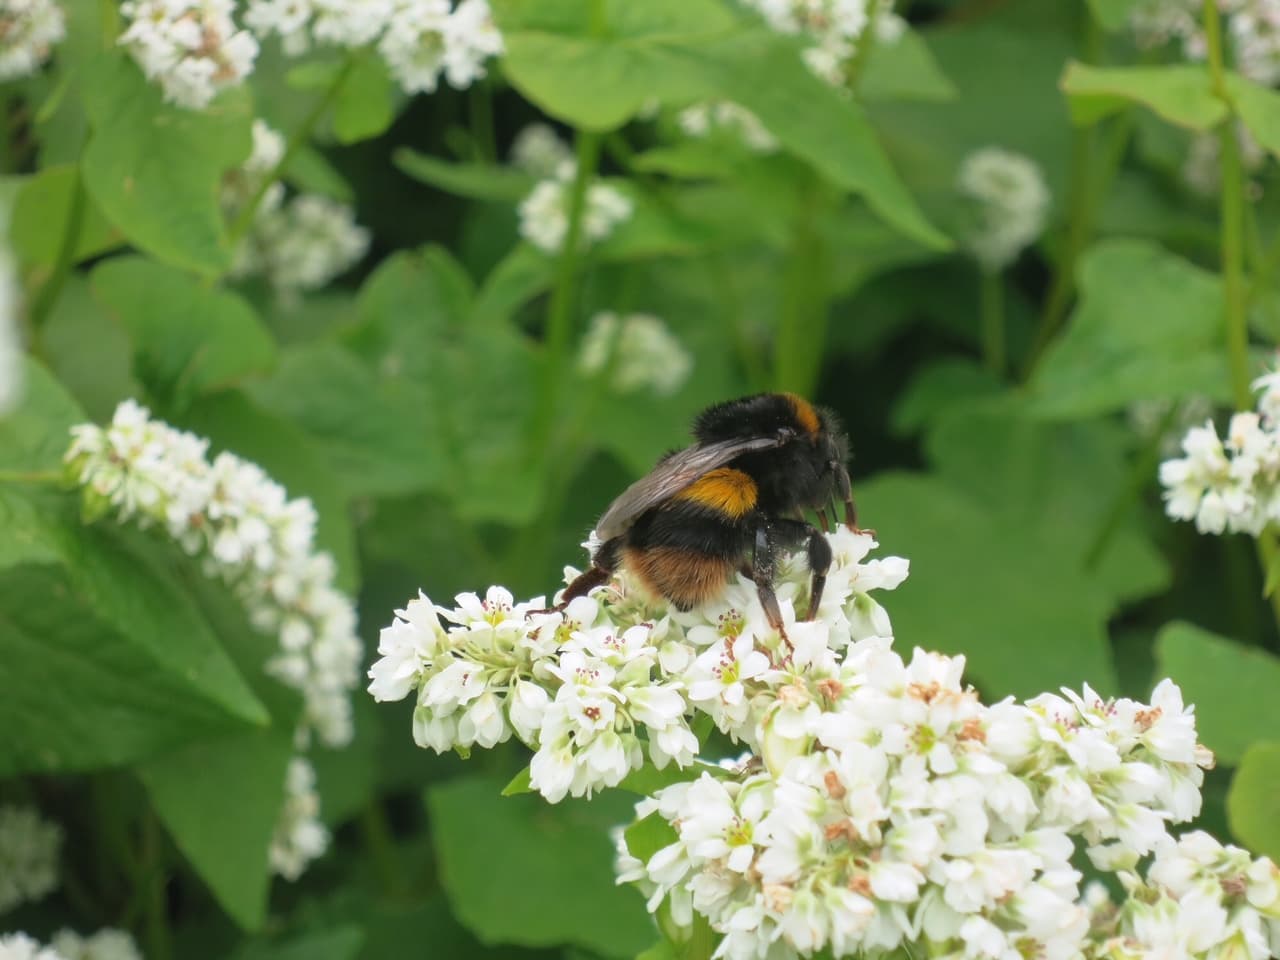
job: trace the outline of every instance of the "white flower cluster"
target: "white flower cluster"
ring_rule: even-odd
[[[70,960],[51,947],[46,947],[24,933],[13,933],[11,934],[0,934],[0,960]]]
[[[678,114],[677,121],[684,132],[689,136],[699,138],[709,137],[715,131],[724,130],[738,137],[751,151],[759,153],[770,153],[778,150],[778,142],[754,113],[731,101],[721,100],[698,103],[684,109]]]
[[[6,0],[0,7],[0,82],[31,75],[48,59],[52,46],[65,37],[65,18],[61,7],[53,0]]]
[[[996,147],[989,147],[971,153],[961,165],[957,181],[958,190],[971,204],[973,221],[964,232],[964,243],[985,270],[995,273],[1007,266],[1043,231],[1050,204],[1050,195],[1037,164],[1026,156]]]
[[[320,799],[315,786],[315,774],[312,766],[304,757],[296,756],[290,761],[286,777],[284,806],[273,836],[269,852],[269,861],[274,872],[291,881],[297,879],[304,871],[309,863],[324,853],[329,845],[329,833],[319,819]]]
[[[570,193],[577,165],[571,160],[560,163],[553,176],[539,182],[518,207],[520,235],[544,252],[550,254],[558,253],[564,244],[568,230]],[[620,224],[630,218],[633,208],[632,200],[613,187],[599,182],[587,186],[580,241],[584,247],[605,238]]]
[[[95,516],[112,509],[119,520],[159,526],[188,553],[203,559],[207,573],[230,584],[247,609],[255,628],[276,635],[280,647],[267,663],[270,674],[303,694],[305,705],[301,734],[314,730],[327,746],[345,745],[352,737],[350,691],[357,681],[362,645],[355,631],[355,614],[351,601],[333,586],[335,571],[332,556],[314,549],[316,513],[309,499],[293,499],[259,467],[225,451],[210,462],[206,455],[209,441],[150,418],[146,409],[131,400],[120,403],[108,428],[86,423],[72,428],[73,440],[65,457],[71,477],[83,488],[88,515]]]
[[[1191,139],[1181,173],[1184,182],[1196,192],[1207,197],[1218,195],[1221,189],[1220,141],[1217,132],[1195,134]],[[1265,151],[1243,124],[1236,123],[1236,134],[1242,168],[1249,173],[1255,173],[1264,165],[1267,155]],[[1252,200],[1256,198],[1262,186],[1256,181],[1251,179],[1247,185]]]
[[[578,369],[590,376],[607,372],[609,386],[620,394],[647,390],[659,395],[670,395],[681,387],[692,371],[693,363],[691,355],[658,317],[647,314],[631,314],[621,317],[613,312],[601,312],[594,315],[580,345],[578,357]]]
[[[1212,759],[1196,742],[1193,717],[1170,680],[1160,684],[1149,707],[1129,700],[1103,701],[1090,690],[986,706],[960,681],[964,660],[916,650],[909,665],[891,650],[888,638],[874,637],[851,644],[842,656],[795,677],[766,710],[762,733],[764,769],[701,778],[666,788],[636,808],[640,818],[656,813],[672,827],[672,841],[641,862],[625,854],[622,879],[636,882],[649,894],[651,911],[668,899],[672,918],[685,925],[698,912],[724,937],[716,956],[738,958],[807,956],[828,948],[837,956],[903,949],[911,956],[1075,958],[1090,932],[1089,913],[1078,903],[1080,874],[1070,864],[1079,837],[1098,870],[1128,869],[1168,839],[1167,824],[1191,819],[1200,810],[1201,767]]]
[[[803,54],[806,64],[818,76],[835,86],[844,86],[847,80],[847,68],[872,17],[875,21],[871,25],[876,40],[885,43],[895,42],[905,30],[905,23],[893,10],[893,0],[881,0],[875,4],[868,0],[747,0],[747,5],[759,11],[772,29],[781,33],[802,35],[814,43]]]
[[[1280,0],[1217,0],[1217,5],[1225,20],[1225,33],[1230,44],[1235,69],[1248,78],[1266,86],[1274,86],[1280,79]],[[1202,4],[1197,0],[1146,0],[1130,9],[1129,22],[1138,45],[1145,47],[1162,46],[1170,42],[1180,42],[1184,56],[1196,62],[1207,59],[1207,44],[1201,19]]]
[[[270,183],[257,207],[251,229],[237,251],[231,275],[238,278],[263,275],[282,301],[292,301],[300,292],[319,289],[357,263],[368,252],[370,232],[356,223],[353,207],[318,194],[299,194],[286,201],[284,185],[278,181]],[[285,138],[259,118],[253,124],[253,151],[242,167],[226,174],[222,187],[222,205],[232,219],[249,203],[266,178],[270,177],[286,152]]]
[[[645,752],[656,767],[692,764],[700,747],[688,724],[697,713],[707,714],[731,737],[756,747],[766,712],[795,675],[816,660],[836,656],[826,645],[830,623],[842,628],[831,637],[865,636],[888,623],[870,591],[895,588],[906,576],[907,563],[899,558],[861,562],[876,543],[870,536],[842,530],[829,536],[835,556],[817,621],[796,623],[794,609],[806,601],[810,575],[802,563],[786,561],[777,587],[789,643],[768,626],[752,583],[743,577],[730,586],[719,604],[681,614],[649,601],[637,583],[624,573],[606,588],[573,601],[563,613],[534,613],[544,601],[516,604],[507,590],[493,586],[483,600],[475,594],[460,594],[455,608],[435,607],[425,596],[411,601],[380,634],[379,659],[370,670],[370,691],[377,700],[399,700],[416,690],[413,734],[419,745],[441,751],[499,744],[514,735],[535,750],[530,769],[532,787],[553,802],[615,785],[644,762]]]
[[[251,0],[244,21],[262,37],[278,34],[287,55],[304,54],[314,43],[358,48],[374,42],[393,76],[407,93],[435,91],[442,74],[453,88],[464,89],[485,75],[485,62],[504,51],[502,36],[494,24],[487,0],[463,0],[454,8],[449,0]]]
[[[24,903],[41,899],[58,887],[59,874],[58,863],[63,840],[63,830],[55,823],[43,820],[35,809],[27,807],[0,806],[0,913],[4,913]]]
[[[1219,436],[1211,420],[1188,430],[1182,441],[1183,457],[1164,461],[1158,470],[1169,517],[1181,520],[1193,520],[1201,533],[1243,532],[1256,536],[1270,523],[1280,519],[1280,370],[1259,377],[1252,385],[1259,394],[1257,411],[1233,414],[1225,440]]]
[[[203,109],[221,90],[240,84],[252,70],[259,48],[252,34],[237,27],[233,19],[235,0],[125,0],[120,9],[128,25],[118,40],[128,50],[148,78],[160,84],[166,100],[188,109]]]
[[[1127,896],[1120,905],[1113,904],[1101,885],[1091,885],[1084,898],[1091,911],[1093,941],[1085,955],[1090,959],[1135,960],[1148,957],[1200,957],[1227,960],[1259,960],[1280,955],[1280,870],[1267,858],[1253,859],[1247,851],[1223,844],[1204,832],[1198,831],[1161,842],[1144,878],[1130,870],[1118,874]]]
[[[510,161],[516,168],[540,178],[552,178],[563,164],[574,162],[573,152],[552,127],[544,123],[533,123],[525,126],[514,137],[509,154]]]
[[[50,947],[66,960],[144,960],[133,937],[127,932],[115,929],[105,928],[89,936],[82,936],[70,930],[61,930],[54,935]]]

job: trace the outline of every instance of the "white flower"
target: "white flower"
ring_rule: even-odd
[[[42,819],[37,811],[28,807],[4,806],[0,808],[0,913],[4,913],[25,902],[33,902],[43,898],[58,886],[58,862],[63,841],[63,830],[56,824]]]
[[[290,760],[287,772],[285,790],[285,802],[269,849],[269,861],[273,871],[289,880],[297,879],[310,862],[325,852],[329,843],[329,833],[319,819],[319,796],[315,788],[315,773],[310,763],[300,756]]]
[[[563,163],[573,163],[573,153],[552,127],[544,123],[532,123],[524,127],[516,134],[510,149],[510,162],[518,168],[540,178],[552,178]]]
[[[988,147],[970,154],[961,165],[957,181],[958,191],[972,203],[973,223],[966,231],[964,239],[968,248],[985,270],[996,272],[1009,265],[1043,231],[1050,204],[1050,195],[1038,166],[1026,156],[997,147]]]
[[[520,204],[518,210],[520,220],[519,229],[521,236],[547,254],[558,253],[564,244],[568,230],[569,194],[574,176],[574,163],[566,162],[561,164],[554,177],[540,181]],[[632,215],[632,201],[610,185],[592,182],[587,188],[582,219],[582,231],[580,241],[584,247],[603,239]]]
[[[223,89],[240,84],[251,71],[258,52],[258,44],[249,32],[239,29],[233,20],[234,0],[125,0],[120,11],[129,24],[118,41],[126,47],[148,78],[160,84],[166,100],[190,109],[202,109]]]
[[[54,0],[7,0],[0,9],[0,82],[32,74],[48,59],[52,47],[65,37],[65,19],[62,9]]]
[[[686,108],[679,113],[677,120],[682,130],[691,137],[705,138],[715,130],[729,131],[736,136],[751,150],[758,153],[770,153],[778,150],[778,143],[754,113],[731,101],[721,100],[698,103]]]
[[[452,11],[448,0],[402,0],[391,24],[380,41],[379,51],[387,62],[393,76],[408,93],[433,92],[437,87],[442,73],[453,88],[463,89],[485,75],[485,61],[503,51],[503,40],[495,26],[486,0],[464,0]]]
[[[877,42],[888,44],[895,43],[906,27],[903,21],[894,13],[892,0],[871,5],[867,0],[748,0],[749,5],[758,10],[772,29],[787,34],[801,34],[813,43],[802,53],[806,65],[817,75],[837,87],[846,83],[846,71],[867,28],[874,8],[875,20],[872,27]]]
[[[258,467],[224,451],[211,464],[206,457],[207,441],[150,418],[148,411],[131,400],[119,405],[107,429],[84,423],[71,429],[74,439],[65,456],[70,476],[81,486],[91,516],[113,507],[119,520],[160,527],[189,553],[203,557],[206,572],[229,584],[244,604],[254,626],[277,637],[278,651],[267,661],[267,672],[305,696],[302,736],[313,729],[328,746],[344,745],[352,736],[349,693],[357,681],[363,647],[355,631],[355,614],[351,601],[332,587],[336,571],[331,556],[313,550],[316,514],[309,500],[292,499]]]
[[[364,256],[370,243],[369,231],[355,223],[353,209],[348,205],[317,194],[303,194],[294,197],[286,204],[277,208],[266,206],[259,208],[251,233],[238,257],[235,274],[241,276],[263,273],[281,297],[287,299],[300,292],[319,289],[350,268]]]
[[[631,314],[621,317],[611,311],[594,314],[579,347],[578,368],[591,376],[606,373],[609,386],[620,394],[646,390],[662,395],[674,393],[687,379],[694,365],[690,354],[659,318],[646,314]]]
[[[378,651],[380,659],[373,664],[368,673],[371,680],[368,690],[378,701],[401,700],[417,687],[421,676],[433,657],[439,653],[446,638],[434,606],[421,592],[418,597],[408,602],[404,610],[397,610],[395,621],[380,632]]]
[[[65,960],[143,960],[142,954],[132,936],[123,930],[105,928],[87,936],[82,936],[68,929],[59,930],[54,936],[51,945]]]
[[[65,957],[52,947],[44,947],[37,941],[23,933],[0,934],[0,960],[73,960]]]

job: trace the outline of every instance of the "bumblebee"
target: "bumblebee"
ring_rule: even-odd
[[[827,509],[842,500],[846,526],[858,531],[847,469],[848,442],[834,413],[791,393],[764,393],[715,404],[698,415],[693,424],[694,445],[663,456],[651,472],[633,484],[612,502],[596,525],[597,546],[590,567],[568,586],[554,610],[562,610],[572,600],[607,582],[619,567],[632,572],[648,590],[683,611],[716,598],[739,570],[754,581],[767,621],[785,638],[782,618],[773,584],[779,550],[805,548],[812,578],[807,620],[815,617],[833,555],[824,535],[803,517],[806,510],[815,510],[824,530],[829,529]]]

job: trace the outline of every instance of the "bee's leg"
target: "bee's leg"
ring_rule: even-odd
[[[830,524],[825,507],[820,507],[817,512],[820,522],[823,533],[830,531]]]
[[[828,573],[833,557],[830,545],[823,533],[813,526],[804,521],[774,521],[779,538],[789,544],[805,544],[808,562],[811,572],[811,597],[805,620],[812,620],[816,615],[823,594]]]
[[[790,646],[773,584],[775,572],[775,557],[773,540],[768,521],[761,520],[756,528],[751,565],[751,577],[755,583],[760,601],[770,626],[779,632],[782,639]]]
[[[862,529],[857,525],[856,509],[852,495],[849,477],[846,469],[842,465],[836,472],[838,497],[843,501],[845,509],[845,526],[854,533],[867,534],[875,537],[875,531],[871,529]]]
[[[548,608],[528,611],[528,615],[558,612],[562,612],[573,599],[589,594],[591,590],[608,582],[617,566],[620,537],[602,545],[594,558],[592,566],[578,576],[567,586],[558,603]]]

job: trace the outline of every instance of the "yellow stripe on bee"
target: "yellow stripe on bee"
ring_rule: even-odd
[[[811,435],[816,434],[820,428],[820,423],[817,413],[809,402],[799,395],[791,393],[784,394],[792,406],[798,423],[805,432]]]
[[[688,500],[737,519],[749,513],[756,505],[758,498],[758,489],[753,479],[745,472],[728,467],[711,470],[677,495],[675,499]]]

